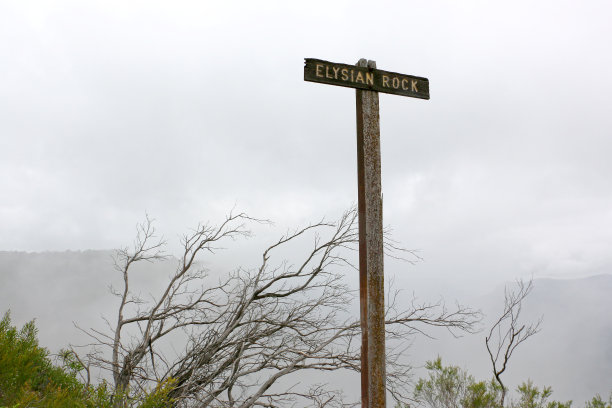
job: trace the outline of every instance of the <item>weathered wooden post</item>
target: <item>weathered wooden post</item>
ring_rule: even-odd
[[[367,90],[356,89],[356,96],[358,184],[360,296],[361,315],[368,316],[362,319],[362,350],[366,350],[366,367],[361,369],[368,374],[362,376],[362,392],[362,405],[369,401],[371,407],[384,407],[386,394],[384,306],[383,243],[381,169],[380,134],[379,105],[378,92]],[[375,62],[361,59],[356,66],[375,68]],[[363,384],[365,379],[368,384]]]
[[[314,59],[305,59],[304,80],[309,81],[356,88],[357,126],[358,200],[359,228],[360,312],[362,335],[361,362],[361,393],[362,407],[381,408],[386,407],[386,395],[384,291],[384,249],[383,240],[379,103],[378,92],[383,92],[425,99],[429,99],[429,81],[424,78],[377,70],[375,61],[360,60],[356,66],[335,63]]]

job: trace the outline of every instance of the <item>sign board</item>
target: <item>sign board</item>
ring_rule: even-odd
[[[307,81],[354,88],[417,98],[426,99],[430,99],[429,92],[429,80],[426,78],[385,71],[369,67],[362,67],[339,63],[335,63],[317,59],[305,58],[304,80]]]

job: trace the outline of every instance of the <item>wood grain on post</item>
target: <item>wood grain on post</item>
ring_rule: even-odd
[[[360,300],[360,318],[362,339],[361,344],[361,406],[365,408],[369,407],[369,392],[368,343],[367,282],[367,252],[366,237],[365,184],[364,155],[364,144],[362,104],[362,97],[363,91],[356,89],[357,147],[358,192],[358,213],[359,235],[359,278]],[[367,60],[361,59],[356,66],[367,66]]]
[[[362,343],[362,407],[377,408],[386,408],[386,393],[384,299],[382,203],[379,104],[378,92],[366,90],[356,89],[357,111],[358,202],[359,220],[359,249]],[[356,65],[373,70],[377,67],[375,62],[362,59]]]

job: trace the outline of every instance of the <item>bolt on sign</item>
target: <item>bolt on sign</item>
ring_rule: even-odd
[[[359,258],[360,314],[362,336],[361,351],[361,407],[366,408],[386,408],[385,333],[384,310],[384,283],[383,262],[384,252],[382,220],[382,196],[380,143],[379,92],[424,99],[429,99],[429,82],[426,78],[386,71],[376,69],[376,61],[361,60],[355,65],[337,63],[305,58],[304,81],[356,88],[358,197],[359,231]]]

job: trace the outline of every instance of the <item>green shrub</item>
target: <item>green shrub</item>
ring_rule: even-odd
[[[107,382],[103,382],[96,386],[88,386],[80,382],[76,375],[84,368],[71,350],[61,350],[60,355],[63,365],[58,367],[52,363],[48,350],[38,344],[37,330],[33,321],[28,322],[19,330],[11,324],[10,312],[6,312],[0,322],[0,408],[42,407],[47,408],[113,408],[114,392]],[[142,408],[161,408],[173,405],[168,396],[176,381],[169,379],[159,384],[149,392],[139,396],[137,401],[133,401],[127,405]]]

